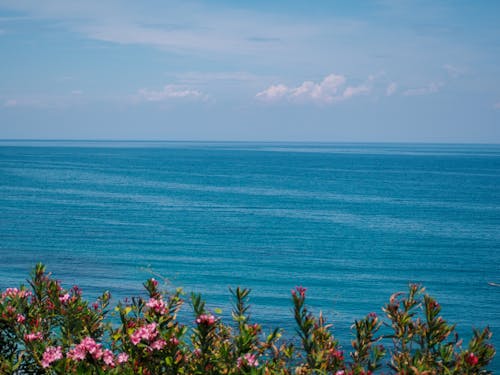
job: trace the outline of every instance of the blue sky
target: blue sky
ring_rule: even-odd
[[[361,1],[297,1],[293,0],[205,1],[0,0],[0,139],[105,139],[202,140],[388,142],[460,142],[500,143],[500,1],[422,1],[400,0]]]

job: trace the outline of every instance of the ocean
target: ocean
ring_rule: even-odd
[[[33,266],[40,261],[67,287],[78,284],[88,298],[95,298],[101,291],[110,290],[115,300],[142,293],[141,282],[155,274],[168,278],[169,288],[183,287],[186,292],[200,291],[211,308],[221,308],[225,317],[230,318],[230,286],[251,287],[252,317],[267,327],[283,326],[290,335],[294,333],[290,291],[297,284],[307,288],[311,310],[323,313],[334,325],[334,331],[348,351],[352,321],[372,311],[379,313],[393,292],[405,290],[410,282],[422,283],[441,304],[444,317],[457,324],[459,332],[468,339],[472,327],[492,327],[496,349],[500,349],[500,289],[488,283],[500,283],[500,145],[386,144],[142,142],[0,141],[0,290],[24,282]],[[500,370],[498,357],[492,367]]]

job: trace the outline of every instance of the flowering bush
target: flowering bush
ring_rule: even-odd
[[[233,323],[228,325],[207,308],[200,295],[193,294],[190,301],[195,315],[192,326],[182,325],[176,317],[184,302],[181,290],[170,293],[160,290],[156,280],[150,279],[144,284],[148,298],[135,297],[119,303],[115,309],[116,319],[108,321],[110,294],[105,292],[94,304],[83,300],[78,286],[66,290],[46,272],[43,265],[39,264],[33,270],[29,289],[23,286],[4,290],[0,298],[0,374],[7,374],[235,374],[265,375],[270,374],[304,374],[365,375],[378,373],[419,374],[488,374],[487,366],[496,352],[490,344],[491,334],[489,330],[475,331],[468,345],[464,347],[455,332],[455,327],[447,323],[440,315],[440,305],[418,285],[410,285],[409,292],[394,294],[383,310],[387,318],[383,319],[372,313],[354,323],[352,349],[343,349],[333,335],[331,327],[322,315],[314,316],[306,306],[306,288],[298,287],[292,291],[294,317],[297,325],[298,339],[284,340],[280,328],[264,335],[261,325],[251,322],[248,303],[249,289],[231,290],[234,300],[232,315]]]

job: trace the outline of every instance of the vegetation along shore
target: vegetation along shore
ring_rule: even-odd
[[[384,316],[371,313],[352,324],[353,338],[350,348],[341,348],[332,331],[331,326],[321,314],[313,316],[306,303],[306,288],[296,287],[291,293],[294,317],[297,325],[297,337],[286,337],[280,328],[264,333],[261,325],[252,321],[249,312],[249,290],[240,288],[231,291],[234,299],[231,323],[223,322],[218,311],[209,311],[200,295],[192,294],[189,301],[193,311],[192,324],[182,324],[177,316],[184,303],[181,289],[170,292],[161,289],[157,280],[149,279],[143,284],[147,292],[147,297],[135,297],[119,302],[114,309],[110,307],[110,294],[106,292],[94,302],[85,301],[77,285],[67,290],[47,272],[42,264],[38,264],[32,272],[29,287],[9,288],[2,291],[0,301],[0,373],[7,374],[297,374],[365,375],[381,373],[414,374],[489,374],[488,366],[496,352],[490,343],[491,333],[488,329],[474,331],[468,345],[458,338],[454,327],[440,316],[441,306],[420,286],[411,284],[407,293],[394,293],[383,308]]]

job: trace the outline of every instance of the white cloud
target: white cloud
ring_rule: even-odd
[[[369,86],[365,85],[359,85],[361,86],[356,86],[354,87],[350,86],[345,89],[342,95],[345,98],[350,98],[354,96],[360,95],[367,94],[369,93],[371,89]]]
[[[447,64],[443,65],[443,67],[452,78],[456,78],[464,74],[465,74],[465,69],[454,66],[450,64]]]
[[[272,101],[283,97],[289,93],[290,89],[286,86],[282,84],[277,84],[279,85],[273,85],[271,86],[267,89],[256,94],[256,97],[267,101]]]
[[[3,105],[5,106],[3,107],[14,107],[18,105],[18,101],[14,99],[7,99],[9,100],[5,100]]]
[[[320,83],[315,83],[311,81],[306,81],[300,86],[293,89],[291,94],[292,98],[302,100],[310,100],[320,102],[332,102],[338,94],[340,87],[344,85],[346,81],[345,77],[341,75],[330,74],[323,79]]]
[[[154,102],[158,102],[179,99],[185,99],[206,100],[208,97],[200,91],[192,89],[177,85],[165,85],[162,90],[157,91],[153,90],[145,89],[140,89],[138,92],[138,98],[143,101]]]
[[[76,89],[64,94],[38,93],[24,93],[14,98],[4,97],[0,96],[0,107],[10,107],[40,109],[66,109],[89,104],[94,101],[113,103],[133,103],[144,102],[191,101],[209,101],[210,97],[201,91],[184,86],[178,85],[167,85],[159,90],[141,89],[133,96],[129,95],[117,97],[116,96],[110,97],[103,96],[99,97],[85,95],[82,90]]]
[[[330,74],[321,81],[317,83],[313,81],[305,81],[297,87],[289,87],[283,84],[273,85],[255,95],[259,100],[269,101],[286,100],[294,102],[313,102],[323,104],[329,104],[352,98],[352,97],[369,93],[371,90],[369,83],[373,81],[372,75],[366,83],[356,86],[349,86],[345,87],[347,80],[344,75]]]
[[[251,73],[238,71],[233,72],[187,72],[176,74],[175,77],[177,81],[188,84],[203,84],[214,81],[221,82],[248,82],[261,80],[263,76],[259,76]]]
[[[62,108],[66,103],[63,97],[47,95],[42,95],[24,94],[14,99],[6,99],[3,104],[3,107],[10,108],[16,107],[17,108],[33,108],[37,109],[50,108]]]
[[[408,96],[416,96],[436,93],[445,85],[441,82],[431,82],[426,86],[418,88],[415,88],[409,89],[403,92],[403,95]]]
[[[151,46],[177,53],[193,53],[197,55],[211,53],[235,55],[276,54],[285,50],[290,51],[295,43],[302,43],[319,34],[325,26],[290,19],[286,17],[278,17],[255,11],[213,6],[193,1],[172,0],[160,2],[155,6],[147,5],[143,2],[110,0],[109,1],[87,0],[78,2],[62,0],[47,0],[42,3],[37,0],[28,0],[21,2],[17,0],[0,0],[0,6],[26,15],[34,19],[56,21],[58,26],[95,40],[119,44],[130,44]]]
[[[386,91],[386,96],[391,96],[395,94],[398,88],[398,86],[396,82],[392,82],[387,86]]]
[[[0,96],[0,103],[3,102],[0,106],[9,107],[39,109],[67,109],[81,106],[89,103],[89,99],[80,94],[84,93],[79,90],[75,90],[62,94],[56,94],[49,92],[29,92],[17,93],[15,98],[11,98],[4,96]],[[90,100],[105,100],[104,97],[97,98],[93,96]]]

